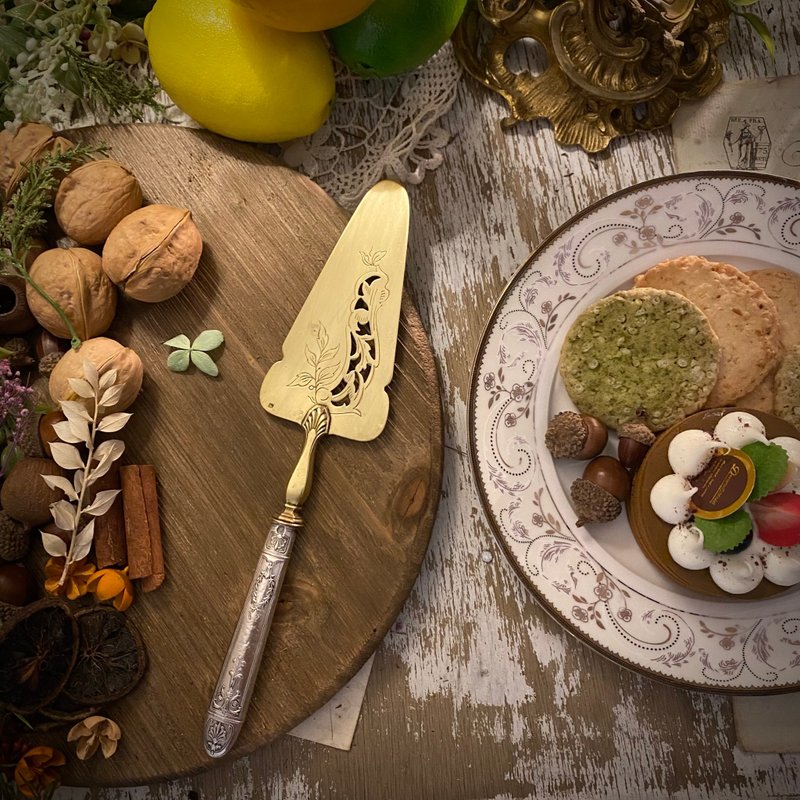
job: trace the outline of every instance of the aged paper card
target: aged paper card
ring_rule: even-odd
[[[681,172],[728,169],[764,172],[800,180],[800,75],[780,78],[723,83],[706,100],[681,104],[672,125],[677,170]]]

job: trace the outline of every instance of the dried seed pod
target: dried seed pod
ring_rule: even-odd
[[[117,302],[116,290],[103,271],[100,257],[92,251],[82,248],[54,248],[46,251],[36,259],[30,271],[31,278],[62,307],[81,339],[90,339],[106,331],[113,321]],[[56,337],[69,338],[70,333],[59,314],[31,285],[27,286],[27,300],[30,308],[40,325]]]
[[[625,422],[618,429],[619,440],[618,445],[618,457],[623,466],[631,470],[637,469],[655,440],[655,435],[645,424],[638,422]]]
[[[123,165],[110,158],[88,162],[76,168],[61,181],[56,195],[54,207],[57,221],[66,234],[81,245],[97,245],[103,243],[117,224],[126,216],[140,207],[143,200],[141,188],[135,176]]]
[[[30,535],[28,526],[13,519],[4,511],[0,510],[0,559],[10,562],[22,560],[28,552],[30,541]]]
[[[592,416],[578,413],[573,411],[565,411],[558,414],[550,420],[545,436],[545,445],[555,458],[573,458],[582,460],[595,457],[605,448],[608,437],[608,430],[604,423]]]
[[[106,413],[121,411],[126,409],[134,402],[141,388],[143,376],[143,368],[141,360],[134,351],[109,338],[98,337],[84,341],[77,350],[70,350],[63,355],[50,374],[49,391],[53,402],[57,404],[64,400],[82,400],[73,391],[69,384],[69,378],[84,378],[84,362],[88,360],[95,366],[99,374],[113,368],[117,370],[117,384],[123,385],[123,391],[117,403],[105,409]]]
[[[202,250],[202,238],[188,210],[165,205],[149,205],[131,213],[113,229],[103,248],[103,268],[111,280],[121,288],[125,295],[146,302],[159,302],[175,295],[193,278]]]

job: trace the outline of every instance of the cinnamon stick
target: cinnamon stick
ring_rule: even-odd
[[[128,565],[128,574],[131,579],[142,578],[152,575],[152,555],[148,520],[139,465],[121,466],[119,471],[122,490],[123,506]]]
[[[152,465],[141,465],[139,469],[150,538],[151,560],[152,574],[143,579],[141,586],[143,591],[148,592],[158,588],[163,583],[165,576],[164,563],[157,492],[156,470]]]
[[[125,566],[127,562],[127,550],[122,496],[121,492],[115,499],[108,511],[95,519],[95,529],[94,538],[95,554],[98,568],[103,568],[111,566]],[[119,465],[114,464],[109,472],[97,480],[92,488],[94,494],[106,490],[120,489],[121,485],[119,469]]]

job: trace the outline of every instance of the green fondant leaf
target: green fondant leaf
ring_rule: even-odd
[[[184,334],[180,334],[162,343],[167,346],[184,349],[189,349],[191,345],[188,337]]]
[[[730,550],[743,542],[752,528],[752,522],[750,517],[743,509],[739,509],[732,514],[719,520],[709,520],[695,517],[693,524],[702,531],[704,538],[703,545],[705,549],[715,553],[720,553]]]
[[[216,349],[224,342],[224,336],[220,330],[206,330],[200,333],[191,344],[191,349],[207,352]]]
[[[749,502],[757,501],[774,491],[784,476],[788,467],[788,454],[783,448],[776,444],[765,444],[761,442],[754,442],[741,448],[751,459],[755,467],[756,476],[753,489],[748,499]]]
[[[189,350],[176,350],[170,354],[167,360],[167,365],[170,370],[174,372],[184,372],[188,368],[190,359]]]
[[[218,375],[218,369],[211,357],[204,352],[196,350],[191,350],[191,361],[199,370],[210,376],[214,377]]]

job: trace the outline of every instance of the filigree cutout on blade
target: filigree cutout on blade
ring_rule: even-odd
[[[379,310],[389,296],[386,286],[388,278],[378,265],[387,252],[379,251],[366,253],[361,251],[361,261],[368,270],[360,276],[355,287],[345,332],[347,346],[346,361],[340,354],[340,344],[332,345],[326,327],[320,322],[313,329],[314,340],[313,347],[306,346],[305,352],[308,369],[298,373],[288,386],[306,387],[314,404],[327,404],[332,412],[360,414],[358,406],[380,360],[380,351],[377,318]]]

